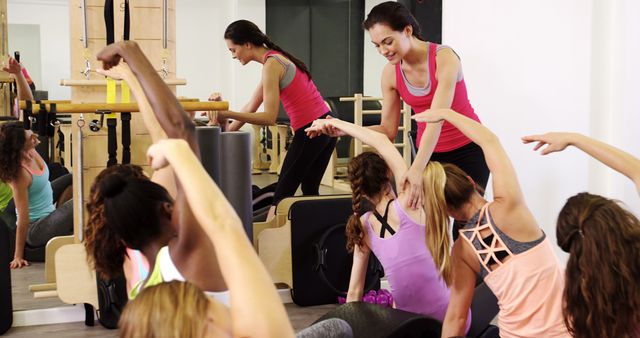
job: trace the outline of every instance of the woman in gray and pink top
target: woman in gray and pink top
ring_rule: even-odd
[[[401,118],[401,101],[408,103],[415,114],[434,108],[449,108],[476,121],[480,121],[469,101],[465,82],[459,58],[452,48],[424,40],[421,36],[420,25],[408,9],[397,1],[388,1],[379,4],[372,8],[363,24],[363,28],[368,31],[371,41],[379,53],[388,60],[381,73],[382,109],[381,124],[370,128],[382,133],[392,140],[396,138]],[[478,185],[485,187],[489,176],[489,171],[481,148],[448,122],[427,124],[419,121],[416,144],[418,151],[413,163],[401,180],[410,182],[410,194],[407,204],[414,209],[422,205],[423,192],[421,175],[429,160],[455,164],[468,174]],[[338,130],[327,129],[326,132],[334,136],[342,135]]]
[[[225,31],[224,38],[234,59],[238,59],[244,65],[252,61],[263,64],[262,78],[250,101],[242,108],[242,112],[227,111],[214,113],[214,119],[222,123],[227,119],[234,119],[228,129],[237,130],[245,123],[261,125],[275,125],[280,101],[289,117],[294,134],[293,140],[286,154],[274,197],[274,203],[267,218],[272,218],[278,202],[286,197],[293,196],[300,185],[304,195],[318,195],[318,188],[336,143],[334,138],[324,135],[311,139],[303,131],[316,119],[332,115],[312,80],[310,73],[305,64],[273,43],[254,23],[246,20],[239,20],[230,24]],[[264,111],[256,112],[259,106],[264,103]]]

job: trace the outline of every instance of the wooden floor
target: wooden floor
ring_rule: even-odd
[[[45,299],[34,299],[28,289],[28,285],[44,283],[44,263],[32,263],[29,267],[12,271],[12,287],[13,307],[16,311],[21,310],[38,309],[56,307],[66,305],[57,298]],[[66,337],[118,337],[118,331],[105,329],[96,322],[96,327],[86,327],[83,322],[61,324],[21,327],[16,327],[9,330],[3,337],[34,337],[47,333],[47,338]],[[300,307],[294,304],[284,304],[292,324],[296,332],[308,326],[324,314],[337,306],[335,305],[326,305],[311,307]],[[269,174],[252,175],[253,183],[261,187],[265,186],[276,181],[278,176]],[[324,186],[320,186],[320,194],[335,194],[350,193]]]
[[[115,330],[108,330],[100,326],[89,327],[85,326],[83,322],[73,323],[11,328],[5,335],[7,337],[35,337],[46,333],[47,338],[66,337],[70,338],[79,337],[89,337],[93,338],[102,337],[117,337],[119,333]],[[308,326],[324,314],[337,306],[335,305],[325,305],[310,307],[299,307],[294,304],[286,304],[285,306],[292,324],[296,332]]]

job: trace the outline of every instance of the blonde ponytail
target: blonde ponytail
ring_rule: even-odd
[[[450,225],[445,196],[446,175],[443,166],[438,162],[430,161],[423,173],[424,199],[424,209],[426,216],[426,244],[430,251],[437,269],[439,270],[441,276],[448,286],[452,282],[451,247]]]

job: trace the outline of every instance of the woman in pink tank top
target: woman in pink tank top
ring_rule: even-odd
[[[391,139],[395,139],[399,126],[402,101],[408,103],[416,114],[432,108],[450,108],[463,115],[480,122],[469,101],[459,58],[454,51],[450,48],[426,41],[421,37],[420,26],[409,10],[397,1],[387,1],[372,8],[363,24],[378,52],[388,60],[382,72],[381,83],[383,100],[381,125],[370,127],[385,134]],[[489,173],[481,148],[448,122],[429,124],[419,122],[418,126],[416,144],[418,151],[410,170],[401,179],[411,182],[411,194],[408,204],[415,208],[421,204],[422,194],[422,173],[429,160],[456,164],[482,186],[486,185]]]
[[[557,244],[566,252],[570,254],[566,269],[566,283],[564,295],[564,318],[569,331],[576,337],[593,337],[612,338],[616,337],[633,338],[640,338],[640,284],[638,280],[640,273],[640,220],[617,201],[584,192],[569,198],[560,212],[557,222]],[[626,152],[607,144],[580,134],[562,132],[527,136],[523,137],[524,143],[537,142],[535,151],[546,145],[541,151],[544,155],[563,150],[571,144],[631,179],[640,194],[640,159]]]
[[[318,188],[336,144],[336,139],[326,135],[310,139],[303,130],[316,119],[332,115],[311,78],[311,74],[304,63],[278,46],[253,23],[246,20],[239,20],[230,24],[225,31],[224,38],[233,58],[239,60],[244,65],[252,61],[263,64],[262,78],[250,101],[243,107],[241,112],[227,111],[214,113],[213,119],[225,125],[224,121],[229,118],[235,121],[229,125],[228,130],[236,131],[245,123],[261,125],[274,125],[278,116],[279,105],[281,101],[290,120],[294,135],[284,160],[274,196],[274,201],[266,220],[273,218],[276,204],[284,198],[294,195],[300,185],[303,195],[318,195]],[[263,103],[264,111],[255,112]]]
[[[440,196],[433,208],[448,210],[450,216],[467,223],[460,231],[460,239],[455,242],[452,252],[453,270],[452,296],[443,327],[443,337],[463,335],[467,309],[471,300],[476,275],[480,274],[487,285],[496,295],[500,309],[498,320],[501,337],[569,337],[562,316],[562,294],[564,287],[564,276],[550,243],[527,207],[513,167],[509,158],[498,139],[490,130],[473,120],[449,109],[438,109],[415,115],[415,120],[432,123],[447,121],[480,146],[486,155],[488,167],[493,175],[493,189],[494,199],[490,204],[476,190],[476,184],[463,171],[451,164],[429,167],[426,171],[436,170],[431,174],[446,177],[446,182],[436,194]]]

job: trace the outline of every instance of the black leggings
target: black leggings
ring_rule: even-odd
[[[441,152],[433,153],[430,159],[432,161],[437,161],[443,163],[448,163],[455,164],[474,180],[477,185],[485,189],[489,178],[490,172],[485,160],[483,152],[480,146],[472,142],[459,148],[448,152]],[[458,229],[464,225],[454,221],[453,230],[453,240],[457,239],[458,235]]]
[[[294,195],[300,185],[303,195],[319,195],[319,186],[336,144],[336,138],[325,135],[321,135],[314,138],[309,138],[304,131],[310,124],[298,129],[295,133],[292,142],[289,147],[284,160],[276,189],[275,191],[273,205],[276,205],[283,199]],[[324,118],[328,115],[332,115],[330,112],[319,118]]]

